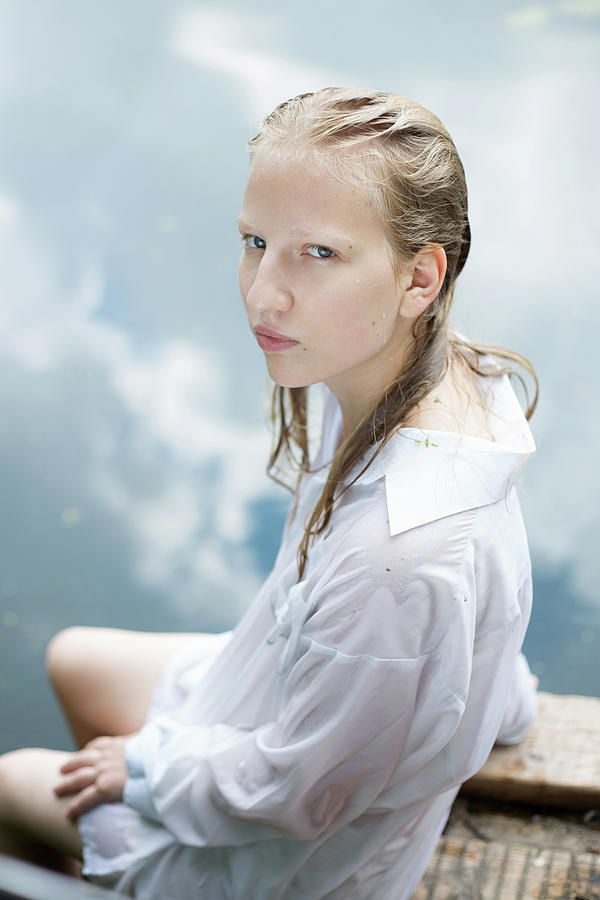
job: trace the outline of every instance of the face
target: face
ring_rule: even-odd
[[[265,355],[269,373],[277,384],[288,387],[300,387],[323,381],[338,395],[345,418],[358,418],[366,412],[401,368],[403,356],[410,341],[410,321],[400,315],[403,296],[410,279],[395,274],[382,223],[361,189],[344,184],[327,171],[326,164],[309,159],[282,161],[259,150],[253,161],[239,221],[243,244],[239,270],[240,289],[252,331]]]

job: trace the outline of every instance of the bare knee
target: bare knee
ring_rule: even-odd
[[[63,867],[62,860],[55,857],[64,853],[77,858],[81,858],[81,842],[76,826],[66,819],[65,812],[68,798],[56,798],[53,788],[59,777],[59,767],[70,755],[63,752],[34,748],[14,751],[0,756],[0,852],[59,868]]]
[[[95,650],[99,629],[80,626],[74,626],[61,631],[52,638],[46,650],[46,667],[51,684],[63,710],[76,744],[81,747],[91,739],[104,731],[100,723],[94,724],[88,720],[94,717],[94,688],[98,680],[98,663]]]
[[[46,667],[51,684],[59,700],[76,743],[81,746],[104,730],[100,727],[92,727],[89,721],[90,714],[94,716],[94,688],[98,681],[98,662],[95,650],[99,629],[80,626],[74,626],[61,631],[52,638],[46,650]]]
[[[46,656],[48,674],[76,742],[81,747],[98,735],[128,734],[139,729],[144,721],[151,698],[152,680],[152,658],[146,650],[149,637],[119,629],[76,626],[61,631],[50,641]]]
[[[0,756],[0,821],[3,825],[10,817],[10,809],[12,806],[12,801],[15,788],[14,768],[14,759],[21,751],[15,751]]]
[[[86,665],[86,659],[89,665],[89,658],[85,648],[89,644],[90,636],[94,629],[83,626],[73,626],[58,632],[49,642],[46,652],[46,666],[49,678],[60,697],[66,687],[71,683],[73,678],[79,676]]]
[[[7,753],[0,756],[0,824],[5,825],[9,824],[14,826],[18,824],[19,812],[27,795],[29,787],[28,775],[34,762],[37,750],[24,749]]]

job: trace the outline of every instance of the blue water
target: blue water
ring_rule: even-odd
[[[456,293],[455,323],[473,337],[514,347],[534,360],[543,393],[532,425],[539,451],[523,475],[521,495],[534,564],[535,600],[524,649],[544,691],[598,694],[600,499],[597,352],[600,306],[596,301],[598,117],[589,113],[597,104],[600,14],[594,4],[519,6],[506,2],[475,8],[464,0],[404,8],[383,3],[305,2],[301,11],[270,2],[250,8],[227,0],[217,6],[150,0],[92,5],[60,0],[46,7],[5,0],[0,19],[0,751],[28,744],[67,746],[69,739],[44,680],[43,648],[54,633],[74,623],[154,630],[218,631],[234,625],[276,554],[286,495],[273,490],[263,473],[270,446],[265,430],[263,365],[240,307],[236,274],[239,245],[235,225],[248,164],[244,145],[275,101],[327,84],[364,84],[398,91],[433,108],[449,127],[463,156],[469,184],[473,247]]]

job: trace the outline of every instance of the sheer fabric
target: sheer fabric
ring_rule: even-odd
[[[296,511],[289,514],[275,568],[232,635],[217,636],[213,658],[179,658],[168,668],[145,727],[127,745],[128,780],[123,803],[99,807],[80,818],[86,877],[139,898],[249,898],[408,899],[423,875],[461,783],[482,767],[496,738],[507,744],[521,740],[536,714],[536,697],[521,648],[531,609],[531,575],[527,541],[514,483],[520,464],[534,450],[531,434],[506,376],[486,381],[493,441],[442,432],[404,428],[338,504],[328,528],[311,549],[303,580],[297,584],[296,554],[304,522],[322,488],[327,466],[340,435],[341,414],[333,395],[328,395],[317,471],[302,480]]]

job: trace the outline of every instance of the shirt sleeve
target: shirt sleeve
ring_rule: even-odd
[[[496,741],[497,744],[506,745],[516,744],[522,741],[537,715],[538,711],[538,702],[536,689],[533,685],[531,672],[526,658],[522,652],[517,657],[513,674],[508,702]]]
[[[250,729],[224,723],[183,727],[167,719],[154,718],[125,746],[129,774],[123,800],[141,813],[163,824],[182,843],[199,846],[230,846],[278,836],[311,841],[328,829],[344,826],[382,798],[385,788],[417,773],[445,746],[462,718],[468,686],[475,613],[455,589],[462,545],[455,528],[450,542],[438,533],[449,525],[447,520],[423,527],[416,539],[398,536],[335,555],[335,560],[294,590],[292,617],[303,616],[296,638],[292,627],[280,656],[286,662],[274,675],[278,700],[272,719]],[[446,547],[446,560],[430,546],[427,535],[433,535],[436,548]],[[469,515],[459,514],[460,527],[468,533]],[[449,659],[460,661],[450,672]]]

